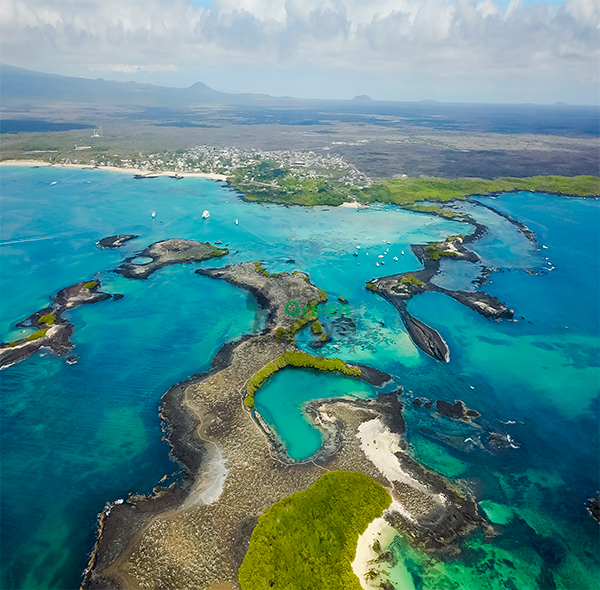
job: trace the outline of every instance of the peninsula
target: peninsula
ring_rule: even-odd
[[[270,274],[257,263],[246,263],[218,269],[202,269],[199,274],[227,281],[255,294],[260,304],[268,310],[268,322],[264,332],[224,345],[214,359],[210,370],[172,387],[163,397],[160,410],[172,454],[184,467],[184,483],[156,489],[151,497],[132,495],[127,500],[109,505],[100,517],[99,535],[82,587],[87,589],[144,587],[153,588],[238,589],[238,570],[246,554],[259,515],[279,501],[316,483],[325,472],[346,471],[360,472],[384,487],[394,500],[384,517],[424,547],[439,547],[477,526],[486,526],[473,500],[448,480],[416,463],[407,452],[402,414],[401,389],[366,400],[339,398],[311,402],[306,410],[315,426],[324,432],[325,444],[315,455],[302,462],[290,459],[283,444],[252,404],[245,403],[252,383],[260,386],[264,381],[257,377],[271,364],[298,354],[292,338],[311,318],[301,323],[285,313],[286,302],[293,300],[308,308],[326,295],[302,272]],[[339,360],[335,367],[325,366],[323,358],[308,355],[312,369],[338,370],[349,377],[381,383],[383,376]],[[299,370],[287,365],[280,370]]]
[[[479,257],[465,246],[481,238],[488,231],[487,227],[477,222],[467,215],[463,215],[461,220],[474,226],[474,232],[468,235],[451,236],[442,241],[425,244],[412,244],[411,248],[416,256],[423,265],[423,269],[374,278],[366,283],[367,290],[380,295],[397,309],[410,336],[416,346],[437,360],[448,362],[450,353],[448,345],[438,331],[412,316],[408,311],[406,303],[415,296],[428,291],[445,294],[487,318],[493,319],[512,318],[514,312],[494,297],[482,291],[465,291],[444,289],[431,281],[439,271],[441,259],[474,263],[479,262]],[[522,223],[510,218],[511,222],[531,241],[535,244],[535,234]],[[447,218],[446,211],[432,213]],[[484,282],[485,268],[479,278],[480,282]]]

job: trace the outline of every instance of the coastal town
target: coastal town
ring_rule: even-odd
[[[125,155],[89,152],[88,158],[80,151],[77,156],[71,155],[56,161],[50,160],[54,164],[88,164],[95,167],[116,167],[130,169],[144,173],[165,172],[173,172],[177,174],[196,173],[213,174],[229,176],[243,170],[242,180],[253,181],[252,169],[262,163],[268,163],[273,169],[285,171],[288,176],[297,180],[332,180],[348,186],[361,187],[368,187],[374,182],[341,156],[325,152],[286,150],[268,151],[230,147],[219,147],[200,145],[183,150],[158,152],[145,154],[141,152]],[[271,182],[276,185],[276,179]]]

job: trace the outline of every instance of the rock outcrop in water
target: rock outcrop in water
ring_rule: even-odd
[[[70,338],[74,329],[73,324],[61,316],[64,312],[82,305],[95,303],[109,299],[112,295],[99,291],[100,282],[96,280],[80,282],[60,290],[53,299],[50,306],[36,312],[24,320],[15,325],[21,328],[36,328],[36,332],[27,337],[13,342],[0,344],[0,369],[21,361],[29,357],[42,348],[46,348],[59,356],[67,354],[73,347]]]
[[[600,493],[588,501],[587,509],[590,515],[600,524]]]
[[[130,234],[123,234],[121,235],[117,235],[106,237],[98,241],[97,244],[101,249],[107,249],[120,248],[128,241],[135,239],[139,237],[138,235]]]
[[[217,248],[209,243],[197,242],[198,241],[177,238],[173,238],[168,240],[156,242],[134,256],[128,258],[114,271],[130,279],[145,279],[158,270],[172,265],[203,261],[228,254],[229,250]],[[135,260],[142,257],[151,258],[148,263],[136,264]]]

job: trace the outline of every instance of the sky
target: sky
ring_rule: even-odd
[[[198,0],[1,0],[0,23],[0,61],[5,64],[56,74],[186,87],[199,80],[220,91],[264,93],[279,96],[348,99],[364,93],[377,100],[435,100],[456,102],[600,104],[600,1],[592,0]]]

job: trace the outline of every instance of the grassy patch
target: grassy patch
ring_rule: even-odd
[[[459,256],[457,252],[440,249],[439,247],[433,244],[425,246],[425,253],[427,257],[433,260],[439,260],[440,257],[453,257],[455,258]]]
[[[352,571],[351,564],[355,557],[358,538],[366,529],[370,522],[381,515],[391,502],[391,497],[382,486],[361,473],[334,471],[324,475],[307,490],[297,492],[273,505],[259,520],[252,534],[249,548],[238,573],[241,590],[283,589],[306,590],[322,589],[333,590],[362,590],[359,581]]]
[[[29,341],[34,341],[45,336],[48,331],[48,329],[39,329],[34,333],[28,336],[27,339]]]
[[[325,205],[337,206],[349,200],[348,195],[363,203],[377,202],[398,204],[419,212],[434,213],[449,218],[462,218],[461,214],[439,207],[414,204],[420,201],[447,201],[453,199],[463,199],[470,195],[483,195],[506,191],[530,191],[565,194],[575,196],[600,196],[600,178],[593,176],[537,176],[525,178],[513,178],[505,177],[492,180],[477,178],[446,179],[433,177],[419,178],[384,179],[365,188],[351,187],[334,180],[296,178],[287,171],[276,168],[274,164],[263,162],[257,165],[236,170],[230,180],[249,200],[310,206]]]
[[[266,277],[277,277],[282,275],[286,273],[284,271],[277,273],[270,273],[262,266],[261,262],[257,261],[254,262],[254,267],[257,273],[258,273]]]
[[[53,325],[55,322],[55,317],[53,314],[49,313],[42,316],[38,320],[40,324]]]
[[[424,286],[426,284],[422,281],[421,281],[412,275],[406,275],[401,278],[400,283],[403,284],[409,284],[417,288]]]
[[[318,319],[311,324],[311,330],[314,335],[318,335],[323,333],[323,330],[322,325]]]
[[[367,282],[366,285],[366,289],[372,292],[377,292],[378,289],[377,288],[373,283],[369,282]]]
[[[504,177],[491,180],[476,178],[468,178],[448,179],[431,177],[427,178],[408,178],[389,180],[383,180],[378,184],[373,185],[356,193],[357,198],[363,202],[390,202],[402,205],[410,205],[420,201],[447,201],[453,199],[463,199],[470,195],[479,194],[486,194],[505,191],[529,191],[559,193],[575,196],[600,195],[600,178],[593,176],[578,176],[574,177],[556,176],[535,176],[524,178],[514,178]]]
[[[85,283],[83,287],[84,288],[90,290],[94,289],[99,283],[99,282],[95,280]]]

